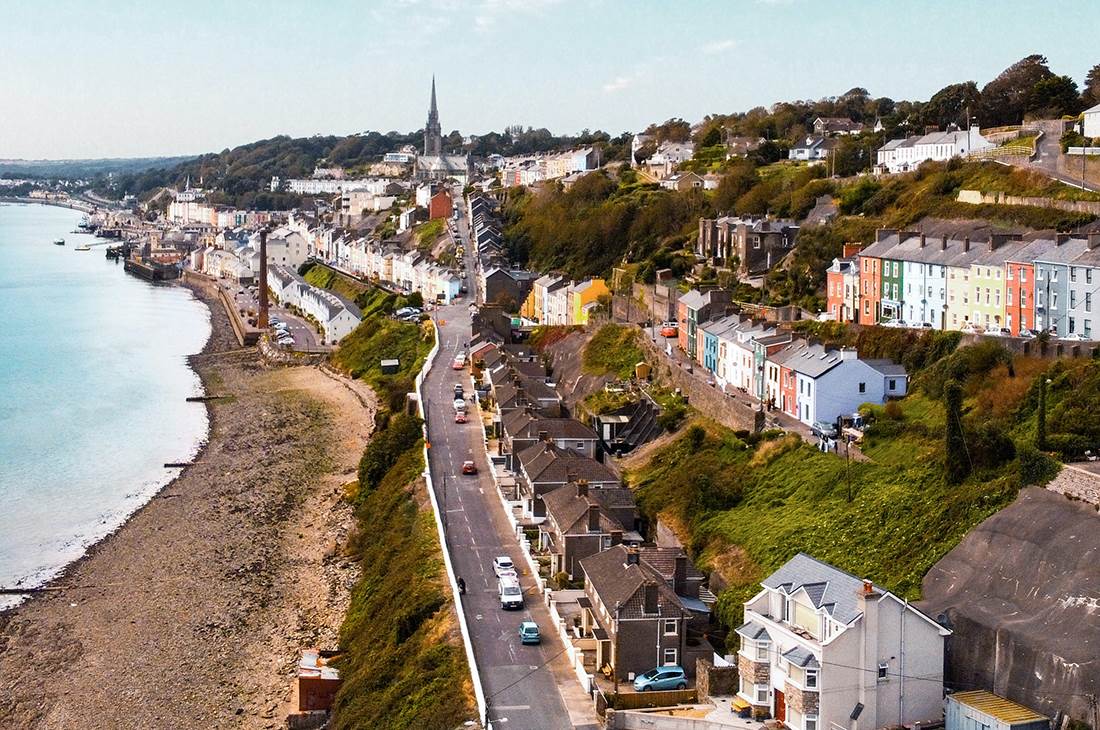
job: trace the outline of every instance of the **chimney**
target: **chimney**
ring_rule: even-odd
[[[543,442],[550,442],[548,431],[544,430],[538,430],[538,441]]]
[[[899,233],[898,229],[879,228],[876,232],[876,242],[880,242],[885,240],[892,236],[898,235]]]
[[[854,348],[842,348],[840,351],[841,360],[843,361],[854,360],[858,359],[858,351]]]
[[[991,252],[1002,246],[1009,241],[1018,241],[1022,240],[1022,234],[1016,233],[992,233],[989,242],[989,251]]]
[[[651,581],[647,581],[643,587],[644,591],[643,608],[643,613],[651,615],[655,615],[659,613],[658,596],[658,588],[657,584]]]
[[[622,544],[622,531],[616,530],[611,533],[611,542],[612,546]]]
[[[919,237],[919,244],[920,248],[924,248],[926,245],[926,235],[922,232]]]
[[[583,498],[588,496],[589,492],[589,485],[587,479],[581,479],[576,481],[577,496]]]
[[[942,252],[947,249],[948,245],[948,237],[945,233],[941,238],[941,244],[940,248]]]
[[[629,565],[639,565],[639,552],[635,549],[627,549],[626,564]]]
[[[1096,249],[1100,244],[1100,233],[1089,233],[1087,237],[1087,245],[1090,250]]]
[[[858,242],[849,242],[843,244],[842,251],[842,258],[849,258],[859,253],[862,248],[862,244]]]
[[[862,582],[862,595],[865,597],[869,596],[874,593],[874,587],[872,581],[865,579]]]
[[[965,236],[963,240],[963,252],[969,252],[971,243],[969,236]]]
[[[588,530],[591,532],[599,532],[600,528],[600,521],[599,504],[594,501],[590,501],[588,505]]]
[[[687,564],[688,560],[687,556],[681,553],[675,557],[675,563],[673,585],[674,592],[678,595],[686,595]]]
[[[1067,242],[1071,239],[1071,234],[1067,233],[1057,233],[1055,238],[1055,242],[1056,246],[1060,246]]]

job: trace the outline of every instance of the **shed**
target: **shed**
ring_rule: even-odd
[[[635,377],[639,380],[649,380],[652,369],[650,365],[643,360],[637,363],[634,368],[635,372]]]
[[[386,375],[392,375],[397,373],[399,369],[400,363],[398,359],[384,359],[380,361],[381,374]]]
[[[946,697],[945,730],[1049,730],[1050,719],[1022,705],[983,690],[956,692]]]

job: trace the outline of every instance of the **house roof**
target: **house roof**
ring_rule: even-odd
[[[808,377],[817,378],[839,365],[842,360],[840,352],[835,350],[828,350],[820,345],[807,345],[805,348],[787,360],[787,366],[799,373]]]
[[[820,664],[812,652],[805,648],[796,645],[781,655],[790,663],[805,669],[816,669],[820,668]]]
[[[1000,721],[1009,725],[1035,722],[1048,721],[1048,718],[1022,705],[984,690],[974,690],[954,693],[947,696],[952,700],[975,709]],[[1100,110],[1100,106],[1095,108]]]
[[[618,477],[606,466],[571,449],[563,449],[549,442],[534,444],[518,453],[519,460],[530,483],[557,483],[564,484],[573,479],[585,479],[591,483],[619,483]]]
[[[593,430],[576,419],[568,418],[548,418],[539,416],[521,409],[504,415],[502,419],[502,425],[506,433],[513,438],[537,438],[540,432],[545,432],[552,439],[594,440],[598,438],[597,434]]]
[[[623,527],[607,510],[599,501],[592,497],[579,495],[577,483],[567,483],[542,496],[547,513],[551,516],[561,533],[565,535],[591,532],[588,528],[588,515],[591,507],[596,507],[599,511],[599,525],[601,533],[621,532]]]
[[[906,376],[907,372],[904,366],[887,359],[860,359],[868,366],[885,376]]]
[[[641,560],[669,583],[675,579],[675,569],[677,558],[683,557],[686,561],[688,578],[701,579],[706,575],[697,569],[681,547],[641,547],[639,551]]]
[[[800,552],[781,567],[762,581],[762,585],[773,590],[779,590],[790,595],[801,589],[805,590],[816,608],[823,608],[834,619],[844,624],[849,624],[863,614],[858,607],[858,599],[863,589],[863,580],[840,569]],[[879,593],[886,593],[884,589],[874,586]]]
[[[736,633],[751,640],[771,640],[770,635],[764,627],[754,621],[750,621],[743,624],[736,629]]]
[[[658,612],[661,617],[680,618],[685,612],[681,601],[661,577],[641,560],[636,563],[628,562],[629,549],[621,544],[583,559],[581,565],[586,577],[586,582],[608,610],[614,614],[617,606],[621,618],[656,618],[655,614],[645,614],[644,609],[644,587],[647,583],[656,586],[658,602]]]

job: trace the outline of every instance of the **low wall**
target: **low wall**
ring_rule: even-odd
[[[732,695],[737,691],[739,674],[736,664],[718,667],[710,660],[700,657],[696,662],[696,687],[700,701],[708,701],[711,696],[720,695]]]
[[[610,704],[617,710],[635,710],[649,708],[658,708],[673,707],[677,705],[695,703],[697,696],[696,689],[686,689],[684,690],[650,691],[642,692],[626,692],[608,697]]]
[[[957,201],[976,205],[985,204],[992,204],[1026,206],[1058,209],[1073,212],[1079,212],[1100,215],[1100,201],[1082,201],[1062,200],[1045,197],[1015,196],[1000,192],[984,192],[976,190],[963,189],[958,192]]]
[[[671,361],[662,350],[660,342],[654,343],[648,336],[641,336],[639,340],[649,362],[653,363],[653,378],[659,384],[678,389],[688,398],[688,403],[707,416],[735,431],[740,430],[755,430],[756,426],[757,410],[727,395],[717,387],[708,386],[698,378]],[[695,367],[702,368],[696,363]]]
[[[228,296],[224,289],[214,279],[186,268],[182,274],[183,280],[189,283],[200,287],[218,297],[226,311],[233,332],[239,343],[243,346],[253,346],[260,340],[261,331],[251,327],[241,319],[240,314],[235,304]]]
[[[608,712],[607,719],[607,730],[714,730],[715,724],[705,719],[664,715],[653,712],[613,710]]]

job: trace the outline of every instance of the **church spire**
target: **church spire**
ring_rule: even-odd
[[[442,150],[442,141],[441,126],[439,121],[436,97],[435,79],[433,73],[432,82],[430,107],[424,135],[424,155],[429,156],[437,156],[441,154]]]

